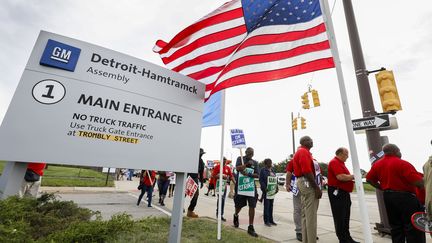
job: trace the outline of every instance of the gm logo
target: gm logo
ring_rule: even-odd
[[[41,65],[53,67],[73,72],[75,69],[81,50],[81,49],[68,45],[49,39],[46,46],[40,61]]]

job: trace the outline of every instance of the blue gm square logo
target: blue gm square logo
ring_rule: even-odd
[[[53,67],[73,72],[75,69],[81,50],[81,49],[68,45],[49,39],[46,46],[40,61],[41,65]]]

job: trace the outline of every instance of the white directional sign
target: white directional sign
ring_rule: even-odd
[[[390,125],[389,119],[389,115],[385,114],[387,115],[382,115],[364,118],[352,120],[353,128],[353,130],[358,130],[373,129],[378,128],[389,127]]]

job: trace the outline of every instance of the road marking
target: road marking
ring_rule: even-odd
[[[152,207],[153,207],[158,210],[167,215],[171,217],[171,213],[167,211],[162,208],[157,206],[152,203]],[[136,195],[131,193],[128,193],[129,195],[137,199],[140,197]]]

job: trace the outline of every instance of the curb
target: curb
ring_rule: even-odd
[[[42,192],[53,193],[96,193],[127,193],[131,191],[126,190],[120,190],[113,187],[40,187],[40,191]]]

